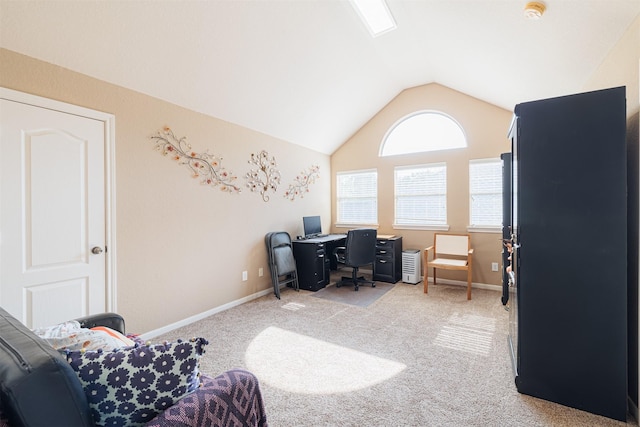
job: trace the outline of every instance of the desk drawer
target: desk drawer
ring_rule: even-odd
[[[374,280],[395,283],[402,278],[401,268],[402,264],[401,254],[402,252],[402,237],[398,236],[391,238],[382,238],[377,240],[376,245],[376,260],[374,264]]]
[[[394,255],[394,253],[391,249],[385,248],[380,248],[376,247],[376,257],[378,258],[382,258],[393,259]]]
[[[376,259],[374,271],[375,271],[375,280],[390,282],[394,282],[393,278],[394,268],[394,264],[391,259],[380,258]]]

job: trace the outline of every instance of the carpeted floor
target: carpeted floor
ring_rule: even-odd
[[[271,294],[161,336],[157,340],[202,336],[211,341],[201,364],[202,371],[213,375],[234,367],[243,367],[255,373],[260,381],[270,426],[582,426],[615,426],[636,425],[631,418],[627,424],[520,394],[515,389],[507,347],[508,315],[501,304],[499,292],[473,289],[473,300],[467,301],[464,287],[446,285],[430,286],[428,295],[423,294],[421,285],[397,284],[366,308],[314,297],[313,292],[282,289],[282,299],[278,300]]]

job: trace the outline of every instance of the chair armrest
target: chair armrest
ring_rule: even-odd
[[[345,259],[346,247],[342,246],[340,246],[334,248],[332,255],[335,259],[337,263],[345,264]]]
[[[101,313],[99,314],[91,315],[75,319],[80,323],[81,327],[86,328],[92,328],[98,326],[102,326],[110,328],[118,331],[123,334],[125,333],[125,322],[123,317],[118,314],[114,313]]]
[[[433,250],[435,246],[431,245],[433,246],[426,247],[422,255],[423,259],[422,265],[423,271],[423,275],[426,279],[427,275],[427,266],[429,259],[429,252]],[[433,257],[435,258],[435,252]]]

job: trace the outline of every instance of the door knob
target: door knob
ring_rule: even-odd
[[[96,254],[101,254],[103,251],[104,250],[100,247],[96,246],[97,247],[93,247],[91,250],[92,253],[98,255]]]

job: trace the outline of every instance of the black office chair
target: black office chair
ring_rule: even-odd
[[[354,285],[354,290],[358,291],[360,283],[368,283],[375,287],[375,282],[366,280],[363,276],[358,277],[358,271],[360,267],[370,264],[373,266],[376,254],[376,247],[377,231],[373,229],[357,229],[348,231],[345,246],[335,248],[333,254],[338,263],[352,268],[352,277],[342,277],[342,280],[336,283],[336,287],[340,287],[344,284],[350,284]]]
[[[274,292],[275,296],[280,300],[280,286],[284,284],[293,287],[297,292],[299,288],[298,278],[296,264],[293,254],[290,236],[287,232],[271,232],[266,234],[265,241],[269,258],[269,265]]]

